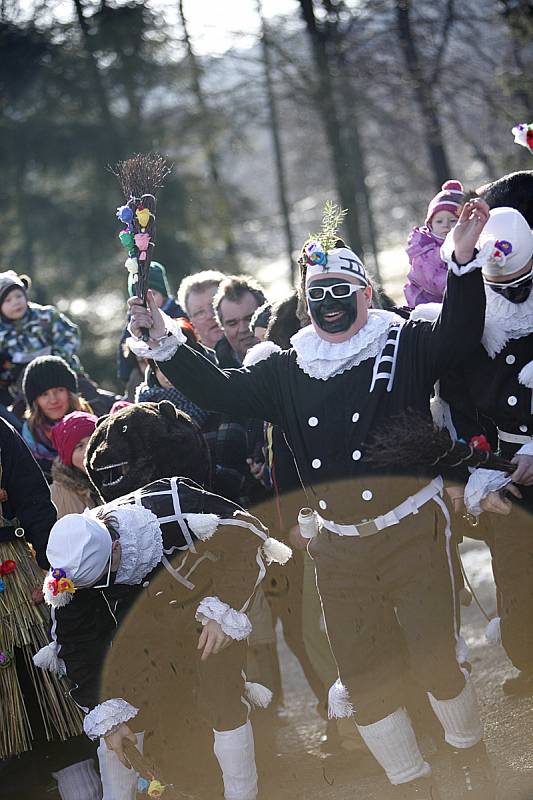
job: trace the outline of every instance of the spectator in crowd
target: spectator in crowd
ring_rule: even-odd
[[[450,180],[443,184],[440,192],[432,198],[428,206],[425,222],[423,226],[413,228],[409,235],[406,251],[409,258],[410,268],[404,290],[406,301],[409,307],[415,307],[420,304],[431,302],[442,302],[447,278],[447,267],[439,252],[447,234],[456,225],[464,199],[463,185],[458,180]]]
[[[221,272],[214,270],[205,270],[183,278],[178,290],[178,302],[185,310],[194,327],[199,340],[207,348],[214,349],[224,334],[215,316],[213,305],[213,300],[220,284],[225,276]]]
[[[241,366],[247,350],[259,341],[250,329],[250,324],[255,311],[266,302],[266,298],[259,283],[249,276],[227,276],[220,284],[213,301],[216,317],[223,331],[224,335],[217,344],[215,348],[220,368],[223,369]]]
[[[269,324],[272,314],[272,305],[267,301],[261,306],[255,312],[250,323],[250,330],[259,342],[265,341]]]
[[[78,379],[76,374],[63,359],[57,356],[42,356],[33,360],[26,369],[23,380],[23,389],[27,406],[26,417],[22,430],[22,435],[32,454],[48,479],[51,478],[52,462],[58,454],[52,439],[52,428],[66,415],[73,411],[81,411],[92,412],[91,406],[78,394]]]
[[[57,423],[52,429],[52,443],[58,454],[52,465],[51,473],[53,482],[50,490],[52,502],[56,506],[59,518],[72,513],[81,513],[87,508],[93,508],[98,504],[99,500],[87,475],[84,461],[85,453],[89,439],[96,427],[97,419],[95,415],[79,411],[73,411]]]

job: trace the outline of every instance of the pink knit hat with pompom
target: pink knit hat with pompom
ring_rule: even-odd
[[[450,180],[443,183],[441,192],[434,196],[429,204],[426,217],[425,224],[428,225],[435,214],[440,211],[448,211],[458,216],[461,207],[464,202],[464,191],[462,183],[457,180]]]

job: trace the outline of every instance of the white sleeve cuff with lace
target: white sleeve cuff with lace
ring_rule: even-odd
[[[120,724],[128,721],[137,715],[139,710],[122,698],[114,698],[105,701],[94,708],[87,714],[84,720],[83,727],[84,731],[89,738],[93,740],[106,735],[113,728]]]
[[[206,597],[200,603],[196,611],[195,618],[204,625],[210,620],[214,620],[219,623],[223,631],[234,640],[242,640],[248,638],[252,630],[252,625],[247,615],[232,608],[217,597]]]
[[[464,499],[467,511],[475,516],[479,516],[483,510],[480,505],[481,502],[489,493],[501,490],[506,485],[511,482],[511,477],[506,473],[502,471],[492,470],[481,468],[477,468],[471,474],[465,488]]]
[[[151,347],[141,339],[136,337],[132,334],[126,341],[128,347],[137,357],[152,359],[156,361],[165,361],[170,360],[177,350],[180,345],[186,343],[187,339],[181,328],[176,321],[161,311],[166,327],[167,335],[160,339],[157,347]],[[128,325],[128,330],[132,331]]]

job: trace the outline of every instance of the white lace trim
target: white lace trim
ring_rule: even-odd
[[[112,728],[131,719],[136,716],[139,710],[122,698],[115,698],[105,701],[94,708],[87,714],[84,720],[83,727],[84,731],[89,738],[93,740],[97,739],[101,736],[105,736]]]
[[[459,277],[486,266],[491,256],[495,246],[490,242],[486,242],[471,261],[464,265],[459,265],[453,260],[454,246],[454,242],[452,236],[453,231],[450,231],[446,237],[440,251],[441,258],[445,261],[449,271]]]
[[[486,300],[485,324],[482,339],[482,343],[490,358],[494,358],[505,346],[508,341],[530,335],[533,331],[533,291],[525,302],[520,304],[512,303],[486,286],[485,288]]]
[[[504,486],[511,482],[511,477],[506,473],[502,471],[483,469],[485,468],[477,468],[471,474],[465,488],[464,501],[468,512],[478,517],[483,511],[480,504],[482,500],[492,492],[501,490]]]
[[[396,314],[381,310],[370,310],[368,314],[368,320],[360,330],[345,342],[327,342],[318,335],[312,325],[305,327],[291,338],[291,344],[295,351],[298,366],[310,377],[322,380],[326,380],[349,369],[370,358],[377,356],[382,350],[385,344],[391,324],[402,322]]]
[[[243,361],[243,367],[249,367],[266,359],[275,352],[282,352],[281,348],[272,341],[263,341],[265,342],[260,342],[247,351]]]
[[[139,357],[144,358],[149,358],[158,361],[165,361],[170,360],[177,350],[180,345],[186,343],[187,339],[180,326],[170,317],[161,311],[163,317],[166,325],[166,330],[169,335],[160,341],[158,347],[154,348],[150,347],[147,343],[136,337],[132,334],[126,341],[127,345],[132,352]]]
[[[163,559],[163,547],[162,534],[158,519],[150,510],[140,505],[109,505],[105,507],[106,511],[110,511],[117,519],[121,550],[120,564],[116,576],[116,583],[132,585],[141,583],[144,577]]]
[[[210,620],[214,620],[219,623],[223,631],[234,640],[242,640],[248,638],[252,631],[252,625],[247,615],[232,608],[217,597],[206,597],[200,602],[195,615],[196,620],[200,622],[204,625]]]

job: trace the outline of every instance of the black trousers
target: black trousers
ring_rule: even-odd
[[[425,691],[429,691],[438,699],[449,699],[458,695],[464,686],[464,678],[456,662],[453,590],[453,583],[443,535],[439,528],[441,513],[434,503],[428,503],[415,518],[409,517],[396,526],[369,537],[341,537],[323,530],[310,542],[309,551],[315,562],[318,588],[321,596],[329,640],[343,684],[348,688],[357,723],[365,725],[378,721],[407,703],[403,681],[407,668]]]

